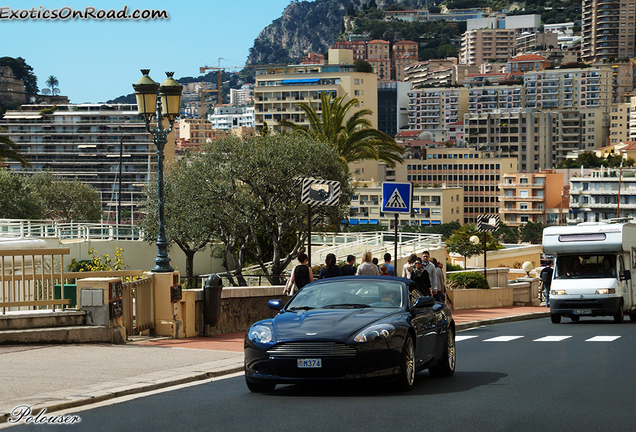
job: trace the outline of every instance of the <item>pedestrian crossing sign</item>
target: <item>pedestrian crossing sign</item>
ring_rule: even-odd
[[[412,183],[392,182],[384,182],[382,185],[382,212],[387,213],[399,213],[410,214],[412,205]]]

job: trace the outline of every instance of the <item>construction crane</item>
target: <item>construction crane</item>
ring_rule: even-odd
[[[200,67],[200,73],[205,74],[209,70],[217,70],[217,90],[204,90],[202,86],[200,93],[201,98],[200,111],[200,118],[204,120],[205,114],[205,93],[210,92],[217,92],[217,106],[221,106],[223,103],[223,99],[222,76],[223,70],[228,69],[232,69],[243,68],[244,66],[221,67],[221,62],[222,58],[218,58],[218,67],[214,67],[206,66]]]

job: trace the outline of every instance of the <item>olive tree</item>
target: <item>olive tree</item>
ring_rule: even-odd
[[[191,264],[186,264],[186,276],[191,277],[193,271],[191,261],[195,253],[214,240],[218,256],[222,257],[227,268],[233,268],[242,284],[242,269],[249,264],[257,264],[264,274],[273,277],[273,282],[278,282],[277,278],[293,259],[306,240],[307,208],[300,200],[302,179],[309,177],[341,181],[343,191],[338,208],[315,208],[314,215],[341,219],[348,205],[350,190],[348,173],[339,156],[331,146],[297,134],[268,135],[243,138],[231,136],[204,144],[200,152],[187,154],[185,158],[166,170],[165,195],[165,228],[168,241],[176,243],[184,252]],[[147,190],[146,210],[148,215],[142,223],[147,232],[149,242],[157,235],[157,210],[156,187],[151,181]]]

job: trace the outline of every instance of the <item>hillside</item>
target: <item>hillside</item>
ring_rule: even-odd
[[[322,54],[327,51],[328,45],[351,34],[363,33],[368,34],[373,38],[380,38],[391,41],[398,40],[412,40],[420,43],[420,60],[447,55],[455,55],[459,42],[458,38],[465,30],[465,22],[457,22],[431,21],[416,23],[397,21],[387,22],[383,21],[383,10],[405,10],[418,9],[428,5],[430,11],[443,8],[454,9],[484,7],[490,7],[494,10],[511,10],[510,14],[541,14],[543,24],[548,24],[580,20],[581,14],[581,2],[574,0],[527,0],[523,3],[504,0],[465,0],[443,1],[433,7],[430,0],[316,0],[314,1],[295,1],[285,8],[283,15],[261,31],[249,53],[248,64],[273,64],[297,62],[310,51]]]

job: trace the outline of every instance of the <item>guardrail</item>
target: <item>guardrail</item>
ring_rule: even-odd
[[[52,221],[24,220],[9,219],[0,219],[0,236],[7,235],[16,237],[57,238],[64,240],[74,239],[83,240],[136,240],[141,241],[144,239],[143,232],[135,226],[119,224],[77,223],[59,223]]]

